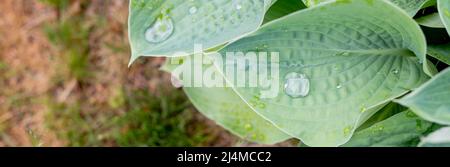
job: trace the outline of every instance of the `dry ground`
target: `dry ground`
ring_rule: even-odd
[[[127,68],[129,53],[126,24],[127,19],[128,1],[120,0],[69,0],[1,0],[0,5],[0,146],[204,146],[248,146],[253,144],[241,141],[195,111],[182,92],[170,86],[168,75],[157,69],[164,60],[159,58],[140,59],[131,68]],[[53,5],[59,2],[69,2],[65,6]]]

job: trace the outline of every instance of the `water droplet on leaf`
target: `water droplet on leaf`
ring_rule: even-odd
[[[190,14],[195,14],[197,11],[197,7],[194,6],[190,8],[189,11]]]
[[[360,112],[362,113],[366,112],[367,109],[364,105],[362,108],[361,106]]]
[[[399,72],[399,70],[398,69],[394,69],[392,72],[395,74],[398,74]]]
[[[172,19],[168,16],[161,16],[161,17],[157,19],[155,23],[148,28],[145,33],[145,37],[148,42],[153,43],[158,43],[162,42],[166,40],[170,37],[174,30],[174,27]]]
[[[237,10],[239,10],[243,7],[239,4],[237,4],[236,7]]]
[[[247,130],[251,130],[252,129],[252,125],[250,124],[245,124],[244,128]]]
[[[284,84],[285,93],[289,96],[294,98],[303,97],[307,96],[309,92],[310,88],[310,82],[306,75],[294,72],[290,72],[292,73],[287,74],[285,78],[285,86]]]
[[[348,127],[345,127],[343,131],[344,135],[345,136],[351,135],[350,134],[352,130],[352,127],[350,126],[346,126]]]

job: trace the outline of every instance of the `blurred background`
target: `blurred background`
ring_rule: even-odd
[[[128,1],[124,0],[1,0],[0,5],[0,146],[252,146],[256,145],[236,137],[198,113],[180,89],[173,88],[170,83],[170,75],[158,70],[164,59],[158,58],[141,58],[131,68],[127,67],[130,52],[128,44],[127,29]],[[290,143],[282,143],[281,146],[290,146]]]

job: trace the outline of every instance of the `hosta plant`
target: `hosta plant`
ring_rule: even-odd
[[[130,64],[141,56],[167,57],[163,70],[172,73],[174,83],[181,87],[200,112],[231,132],[247,140],[259,143],[272,144],[294,138],[301,141],[301,146],[444,146],[449,144],[450,134],[446,125],[450,125],[450,69],[446,69],[450,61],[450,42],[446,28],[450,28],[450,1],[445,0],[255,0],[130,0],[129,35],[132,52]]]

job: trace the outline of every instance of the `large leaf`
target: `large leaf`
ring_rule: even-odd
[[[419,141],[421,136],[431,127],[432,123],[423,120],[410,111],[406,111],[395,115],[387,119],[377,123],[367,128],[357,132],[355,134],[350,141],[342,146],[349,147],[397,147],[416,146]]]
[[[418,146],[421,147],[450,147],[450,127],[444,127],[430,134],[426,137],[423,138]]]
[[[305,75],[310,82],[309,94],[303,98],[292,98],[283,91],[285,83],[283,78],[278,84],[280,89],[277,98],[261,98],[260,93],[263,89],[259,87],[255,88],[237,87],[233,88],[254,110],[290,135],[299,138],[306,144],[312,146],[337,146],[347,142],[357,127],[376,111],[372,109],[402,95],[426,81],[428,77],[423,73],[420,63],[426,64],[425,58],[426,46],[424,36],[419,27],[410,17],[391,4],[384,1],[373,1],[348,0],[330,3],[303,10],[267,24],[255,32],[225,47],[220,53],[258,51],[278,52],[280,57],[279,63],[281,79],[292,72]],[[226,76],[229,82],[237,79]],[[249,67],[238,73],[249,72]],[[254,106],[261,103],[263,107]]]
[[[234,134],[244,139],[255,142],[266,144],[274,144],[288,139],[292,137],[281,131],[268,121],[261,117],[242,101],[238,95],[230,88],[212,87],[209,88],[205,87],[183,87],[184,90],[195,107],[206,116]],[[176,65],[169,63],[173,60],[168,59],[162,69],[167,72],[173,72],[180,65]],[[211,65],[204,65],[202,69],[210,69]],[[187,62],[187,58],[178,58],[184,62]],[[196,61],[191,55],[189,61]],[[214,66],[213,69],[217,70]]]
[[[444,24],[444,25],[446,28],[448,33],[450,34],[450,1],[448,0],[438,0],[438,9],[441,19]]]
[[[426,3],[427,5],[429,0],[388,0],[401,8],[407,12],[411,17],[414,16]],[[302,0],[305,4],[307,6],[314,6],[324,2],[333,1],[340,1],[344,2],[347,0]],[[367,1],[375,1],[373,0],[364,0]],[[376,1],[378,0],[374,0]]]
[[[446,44],[438,45],[433,45],[429,44],[427,49],[428,51],[428,55],[429,55],[449,65],[450,65],[450,43]]]
[[[252,31],[258,28],[261,24],[263,20],[265,12],[276,0],[246,0],[244,1],[236,0],[141,0],[130,0],[129,34],[132,52],[132,57],[130,63],[140,56],[179,56],[193,53],[194,48],[194,44],[202,44],[205,50],[218,46]]]
[[[398,101],[401,104],[407,106],[418,115],[427,120],[430,121],[442,124],[450,125],[450,68],[449,68],[437,75],[429,81],[413,92]]]

